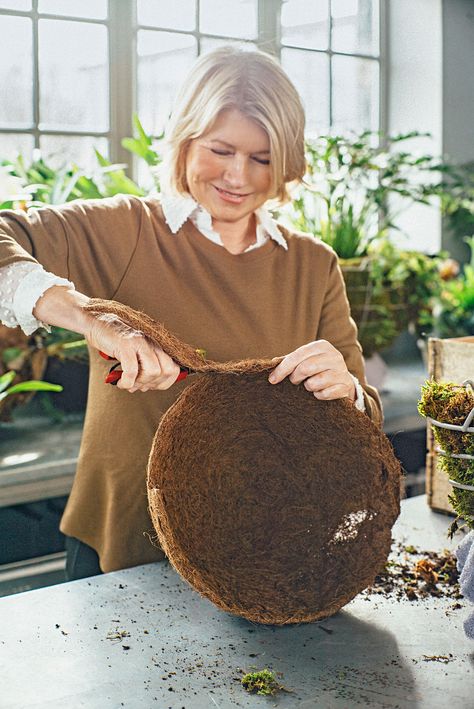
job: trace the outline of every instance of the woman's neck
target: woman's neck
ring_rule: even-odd
[[[256,239],[256,218],[254,213],[246,221],[230,222],[219,221],[214,219],[212,221],[213,228],[220,236],[225,249],[233,254],[243,253],[250,245],[255,243]]]

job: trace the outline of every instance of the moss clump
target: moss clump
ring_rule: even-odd
[[[437,382],[430,380],[425,383],[422,388],[422,396],[418,406],[420,414],[440,422],[458,425],[462,425],[471,411],[474,407],[474,393],[469,387],[462,387],[451,382]],[[450,479],[462,484],[474,485],[474,460],[468,460],[450,457],[450,454],[463,454],[474,455],[474,433],[455,431],[433,426],[434,437],[439,446],[448,455],[440,455],[439,462],[442,469]],[[474,492],[454,488],[449,499],[459,517],[462,517],[470,528],[474,529]]]
[[[244,688],[250,693],[255,693],[259,695],[269,696],[274,695],[279,691],[285,690],[285,687],[278,682],[276,678],[275,673],[267,669],[249,673],[247,673],[242,677],[241,682]]]

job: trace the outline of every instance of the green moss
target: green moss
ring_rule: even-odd
[[[419,413],[424,416],[445,423],[462,425],[471,411],[474,407],[474,393],[469,389],[450,382],[436,382],[431,380],[426,382],[422,389],[422,396],[418,406]],[[474,455],[474,433],[453,431],[433,426],[434,437],[440,448],[449,454],[465,454]],[[474,460],[467,460],[439,455],[439,465],[449,478],[459,483],[470,485],[474,485]],[[452,505],[458,516],[463,518],[469,527],[474,529],[474,492],[454,488],[449,498]]]
[[[418,404],[418,410],[421,415],[446,423],[462,425],[474,406],[474,394],[470,390],[450,382],[436,382],[430,379],[422,387],[422,397]],[[459,431],[452,431],[437,427],[432,427],[435,439],[442,449],[449,453],[464,453],[473,454],[474,448],[474,435],[470,433],[463,433]]]
[[[274,672],[267,669],[256,671],[257,672],[248,673],[242,677],[241,682],[245,689],[250,693],[255,693],[259,695],[270,696],[276,694],[277,692],[286,689],[277,680]]]

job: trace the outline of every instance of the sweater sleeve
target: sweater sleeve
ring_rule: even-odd
[[[138,241],[143,210],[140,199],[124,195],[118,195],[114,197],[96,200],[79,200],[59,206],[30,209],[27,213],[14,210],[0,211],[0,268],[16,262],[39,263],[49,272],[73,282],[78,290],[92,297],[113,298],[127,269]]]
[[[383,418],[381,401],[376,389],[367,383],[361,345],[357,339],[357,327],[350,314],[350,308],[346,293],[344,280],[335,254],[331,254],[331,259],[327,285],[317,337],[329,341],[343,356],[349,372],[357,378],[364,392],[365,408],[367,414],[375,423],[382,424]]]

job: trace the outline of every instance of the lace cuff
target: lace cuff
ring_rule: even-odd
[[[50,327],[33,316],[32,311],[38,299],[51,287],[55,285],[61,285],[74,288],[73,284],[67,280],[45,271],[40,264],[18,262],[0,269],[2,280],[2,287],[0,291],[1,300],[0,317],[3,323],[9,327],[20,326],[26,335],[30,335],[41,326],[50,332]]]
[[[354,404],[357,409],[362,412],[366,411],[363,389],[358,380],[355,376],[350,373],[355,385],[356,389],[356,398]]]

